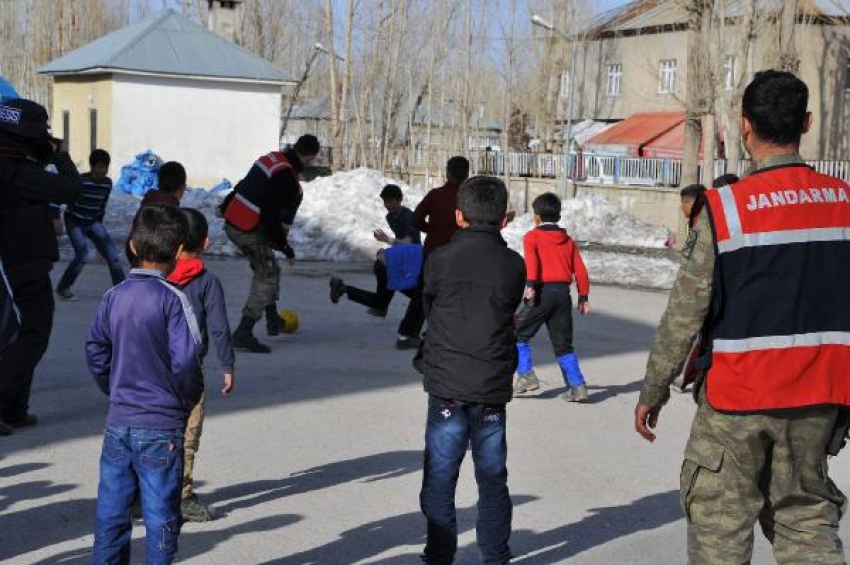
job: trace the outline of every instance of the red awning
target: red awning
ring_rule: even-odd
[[[658,138],[684,124],[684,113],[676,112],[658,112],[654,113],[641,113],[635,114],[616,124],[609,129],[595,136],[588,141],[583,149],[605,153],[628,156],[643,156],[643,148]]]

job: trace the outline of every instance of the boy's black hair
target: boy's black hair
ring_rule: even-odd
[[[173,261],[180,246],[185,244],[187,238],[188,228],[186,217],[178,207],[162,204],[150,204],[141,209],[134,220],[130,238],[135,248],[137,262],[169,263]]]
[[[551,192],[547,192],[540,195],[533,201],[532,206],[534,214],[538,216],[545,222],[558,222],[561,217],[561,200],[557,195]]]
[[[94,167],[97,164],[104,164],[108,166],[111,162],[111,158],[108,152],[102,149],[96,149],[91,152],[89,159],[89,163],[90,167]]]
[[[701,196],[706,190],[704,186],[700,184],[692,184],[687,186],[680,191],[680,197],[683,199],[691,199],[695,200]]]
[[[400,201],[404,198],[400,187],[394,184],[388,184],[383,187],[379,197],[383,200],[396,200]]]
[[[320,142],[316,136],[309,134],[301,135],[292,148],[301,155],[309,156],[318,154],[321,148]]]
[[[201,253],[204,249],[204,245],[209,233],[209,228],[207,218],[198,210],[193,208],[184,207],[180,208],[187,221],[187,236],[184,245],[184,250],[191,253]]]
[[[759,71],[744,92],[742,104],[742,113],[751,123],[755,133],[762,141],[778,145],[799,144],[804,129],[807,112],[808,90],[806,84],[792,73],[772,70]]]
[[[457,207],[462,213],[465,221],[472,225],[481,225],[500,226],[506,214],[508,201],[508,192],[503,181],[496,177],[480,175],[465,180],[461,185],[457,197]]]
[[[736,174],[726,173],[716,178],[712,183],[712,187],[718,188],[729,185],[739,182],[740,178]]]
[[[461,156],[454,156],[447,161],[446,171],[448,176],[458,183],[464,182],[469,177],[470,163],[466,158]]]
[[[158,189],[167,193],[172,194],[185,187],[187,178],[185,169],[179,162],[173,161],[162,164],[158,171]]]

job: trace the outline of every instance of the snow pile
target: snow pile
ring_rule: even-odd
[[[595,194],[580,194],[575,198],[562,201],[562,218],[560,223],[575,240],[582,242],[591,242],[603,245],[654,248],[664,248],[669,235],[665,227],[653,226],[642,222],[619,207],[610,203],[602,196]],[[522,246],[522,235],[533,228],[533,213],[517,217],[505,230],[504,235],[512,248],[520,250]]]
[[[392,183],[400,186],[405,196],[405,205],[414,209],[424,195],[422,190],[384,176],[377,171],[362,168],[303,183],[304,199],[289,238],[299,261],[370,261],[383,245],[373,238],[373,229],[380,228],[389,232],[385,219],[386,212],[379,194],[384,185]],[[660,248],[667,236],[666,229],[644,224],[598,195],[582,195],[575,199],[565,201],[562,224],[575,239],[612,246],[620,246]],[[623,284],[654,288],[671,288],[678,265],[668,259],[616,252],[586,250],[582,252],[593,282]],[[224,234],[224,221],[214,214],[226,193],[222,191],[214,192],[201,189],[188,189],[181,204],[202,211],[210,223],[210,247],[207,253],[212,256],[235,257],[240,253]],[[107,208],[105,225],[121,248],[126,240],[140,201],[137,196],[113,192]],[[512,248],[522,253],[522,237],[533,225],[531,213],[519,217],[504,230],[503,235]],[[73,255],[64,237],[63,254],[67,259]]]
[[[373,232],[377,227],[391,234],[385,220],[386,212],[379,195],[385,184],[397,184],[404,194],[404,205],[412,209],[420,202],[424,194],[420,189],[411,187],[397,180],[385,177],[377,171],[366,168],[359,168],[351,171],[340,172],[328,177],[320,177],[309,183],[303,183],[304,198],[290,236],[290,241],[299,259],[315,261],[346,261],[371,259],[384,245],[374,239]]]

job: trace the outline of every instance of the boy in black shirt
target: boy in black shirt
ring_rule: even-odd
[[[504,183],[496,177],[478,176],[466,180],[460,187],[457,198],[456,222],[463,228],[454,233],[449,243],[433,251],[427,262],[424,275],[423,306],[429,329],[425,338],[423,355],[424,389],[429,394],[426,431],[423,481],[420,496],[421,508],[427,519],[427,541],[423,557],[427,563],[452,564],[457,546],[457,527],[455,507],[455,490],[461,463],[470,444],[479,491],[477,537],[482,563],[500,565],[509,562],[512,507],[507,485],[506,404],[512,398],[512,375],[517,366],[514,314],[523,296],[526,272],[523,257],[508,248],[499,231],[505,225],[508,196]]]

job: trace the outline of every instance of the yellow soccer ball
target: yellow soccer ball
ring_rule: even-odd
[[[283,333],[290,334],[294,333],[299,328],[299,319],[297,314],[294,310],[288,309],[279,311],[279,316],[283,322]]]

